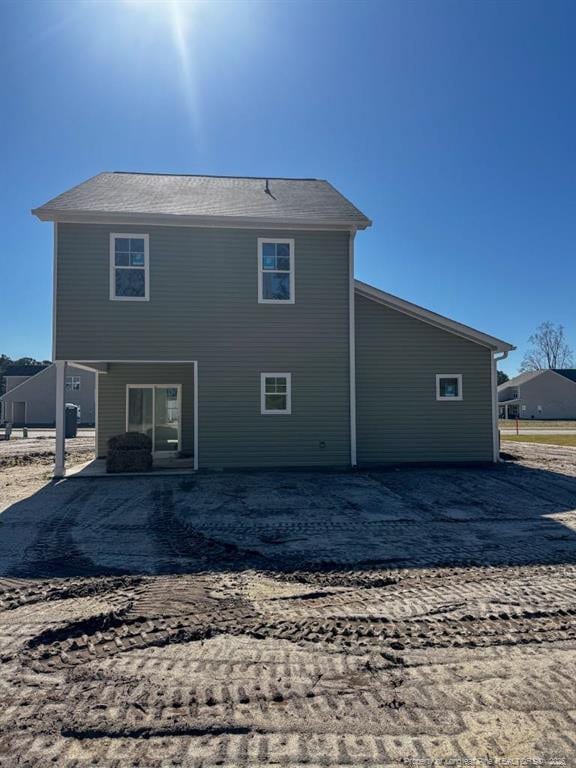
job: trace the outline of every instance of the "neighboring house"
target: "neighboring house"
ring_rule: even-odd
[[[109,437],[129,429],[151,435],[155,456],[192,456],[195,468],[337,466],[446,461],[481,462],[498,460],[495,356],[506,356],[511,345],[354,280],[354,234],[372,222],[326,181],[311,179],[271,179],[103,172],[32,211],[41,221],[54,221],[54,357],[58,371],[57,475],[64,474],[63,385],[67,363],[79,364],[97,373],[97,456],[105,456]]]
[[[499,417],[509,419],[576,419],[576,369],[545,369],[547,370],[525,372],[498,387]]]
[[[20,384],[48,367],[48,363],[45,364],[19,365],[11,365],[6,368],[3,378],[4,380],[4,393]]]
[[[54,426],[56,419],[56,365],[46,366],[15,366],[8,368],[5,375],[6,391],[0,398],[0,421],[11,423],[15,426]],[[95,425],[95,372],[68,366],[65,380],[65,402],[76,405],[79,409],[79,423],[83,425]]]

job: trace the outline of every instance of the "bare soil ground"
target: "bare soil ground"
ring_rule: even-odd
[[[174,478],[108,478],[23,486],[19,502],[0,500],[0,689],[0,764],[10,766],[142,766],[399,766],[576,766],[576,449],[510,443],[503,446],[515,459],[496,469],[446,469],[345,473],[232,473]]]
[[[54,463],[55,440],[52,434],[48,436],[37,436],[26,439],[18,438],[0,442],[0,509],[29,496],[50,482]],[[94,432],[66,441],[67,462],[69,466],[88,461],[94,457]]]

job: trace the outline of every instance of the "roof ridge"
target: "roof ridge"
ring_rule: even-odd
[[[153,172],[129,171],[111,171],[110,173],[121,175],[137,175],[160,176],[169,176],[191,178],[208,178],[231,179],[254,180],[273,180],[277,181],[281,180],[292,181],[322,181],[329,184],[326,180],[312,177],[286,177],[264,176],[247,176],[231,175],[209,174],[195,174],[175,173]]]

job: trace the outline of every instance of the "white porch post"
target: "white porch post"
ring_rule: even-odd
[[[67,365],[66,361],[56,361],[56,444],[55,459],[54,478],[61,478],[65,476],[65,382]]]

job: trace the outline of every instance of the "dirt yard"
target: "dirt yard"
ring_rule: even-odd
[[[230,473],[181,477],[74,479],[46,485],[47,463],[3,468],[0,482],[10,475],[9,496],[0,497],[0,744],[0,766],[131,767],[278,765],[303,766],[576,766],[576,449],[507,443],[502,447],[516,458],[494,469],[432,469],[347,473]],[[19,485],[17,472],[29,473],[38,472]]]
[[[0,441],[0,509],[29,496],[51,481],[55,450],[55,439],[51,432],[46,431],[46,434],[38,433],[28,439],[14,438],[8,441]],[[94,456],[94,431],[84,430],[77,438],[66,440],[67,461],[69,466],[88,461]]]

